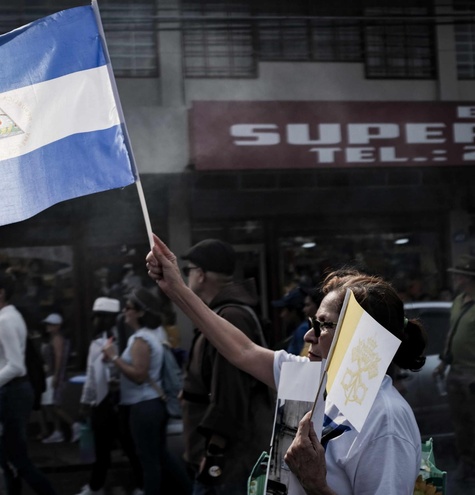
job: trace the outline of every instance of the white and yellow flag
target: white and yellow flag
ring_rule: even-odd
[[[372,406],[386,372],[401,342],[366,312],[357,302],[352,292],[349,289],[340,316],[339,323],[329,356],[326,363],[328,400],[332,401],[355,428],[360,431]]]

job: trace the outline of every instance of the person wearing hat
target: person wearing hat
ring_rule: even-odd
[[[434,371],[432,375],[444,377],[447,369],[450,365],[446,385],[448,398],[455,434],[456,445],[459,456],[459,463],[453,480],[463,488],[466,481],[475,481],[475,257],[466,255],[461,257],[455,266],[447,269],[452,274],[454,292],[458,294],[454,300],[451,311],[450,326],[444,350],[440,356],[441,361]]]
[[[308,321],[303,311],[304,306],[305,294],[300,288],[297,287],[292,289],[288,292],[280,299],[272,301],[272,305],[278,310],[283,326],[285,337],[284,341],[276,347],[285,347],[288,353],[299,355],[304,347],[304,336],[309,329]]]
[[[102,350],[110,337],[115,337],[116,331],[115,327],[117,318],[121,310],[119,300],[107,297],[99,297],[94,301],[92,309],[92,317],[93,339],[90,344],[87,359],[86,380],[84,384],[80,401],[81,405],[80,415],[85,422],[89,418],[94,440],[94,460],[88,482],[78,495],[102,495],[108,470],[111,462],[111,454],[115,439],[119,441],[131,464],[135,485],[142,486],[142,472],[129,429],[123,426],[120,419],[119,408],[120,395],[117,368],[104,363]]]
[[[120,356],[112,337],[109,338],[103,347],[103,354],[106,360],[115,367],[120,376],[120,404],[123,411],[127,411],[128,425],[142,470],[143,484],[134,490],[134,495],[155,495],[161,492],[165,477],[169,475],[175,483],[175,494],[189,494],[191,486],[184,468],[169,454],[166,443],[166,431],[168,415],[165,403],[158,391],[163,388],[161,373],[164,353],[163,344],[165,332],[162,326],[161,301],[145,288],[136,288],[127,298],[124,310],[126,324],[135,331],[128,340],[126,349]]]
[[[305,286],[300,288],[304,295],[304,301],[303,312],[306,317],[308,322],[309,328],[313,325],[317,311],[323,298],[323,295],[320,290],[316,287],[309,287]],[[300,353],[301,356],[307,356],[308,352],[310,349],[310,343],[304,341],[304,344]]]
[[[268,389],[246,373],[239,370],[222,357],[197,327],[189,355],[183,390],[183,414],[185,449],[185,458],[194,476],[194,495],[241,495],[247,492],[247,480],[252,468],[262,451],[268,448],[273,420],[273,398]],[[186,261],[183,272],[188,279],[188,287],[208,306],[223,318],[231,322],[253,341],[261,344],[259,322],[252,308],[258,304],[257,290],[253,279],[236,282],[233,277],[236,264],[236,253],[231,245],[218,239],[206,239],[192,246],[181,258]]]
[[[22,479],[33,489],[34,493],[42,495],[55,495],[55,491],[48,479],[36,468],[29,458],[27,443],[27,427],[33,405],[34,397],[33,390],[27,375],[25,364],[25,356],[27,333],[27,327],[21,314],[10,302],[15,290],[15,279],[10,273],[0,272],[0,472],[3,471],[8,494],[15,495],[21,493],[21,483]]]
[[[70,341],[67,337],[62,327],[63,323],[63,317],[58,313],[50,313],[42,322],[46,327],[46,331],[50,341],[43,348],[43,357],[46,365],[47,387],[46,391],[43,393],[41,403],[45,407],[47,417],[50,417],[53,422],[53,432],[48,436],[42,439],[42,443],[60,443],[65,441],[63,433],[61,429],[61,422],[66,423],[70,429],[70,441],[75,442],[79,440],[80,430],[80,426],[79,422],[74,421],[72,417],[63,409],[62,404],[64,390],[67,384],[66,372],[70,349]]]

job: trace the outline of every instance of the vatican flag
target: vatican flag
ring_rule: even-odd
[[[327,401],[332,401],[353,426],[360,431],[373,404],[387,370],[401,342],[366,312],[357,302],[352,292],[348,289],[336,332],[325,367],[327,371]]]

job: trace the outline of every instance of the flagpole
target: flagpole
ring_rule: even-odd
[[[330,366],[333,356],[335,348],[337,344],[342,324],[346,311],[351,294],[351,290],[347,288],[345,295],[344,301],[340,313],[335,332],[329,351],[327,358],[325,360],[324,367],[321,375],[318,389],[314,403],[311,412],[312,416],[313,415],[317,402],[318,398],[320,395],[323,383],[326,383],[326,379],[328,375],[328,370]]]
[[[99,32],[100,33],[104,52],[106,57],[109,76],[117,109],[124,133],[125,143],[129,154],[130,160],[133,166],[136,177],[136,185],[140,203],[145,223],[150,247],[153,248],[154,244],[153,235],[150,218],[143,190],[132,147],[128,130],[126,125],[125,118],[121,104],[117,86],[113,72],[109,53],[103,27],[97,0],[91,0],[91,4],[94,12]]]

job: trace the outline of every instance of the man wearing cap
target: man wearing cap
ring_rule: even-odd
[[[272,305],[276,308],[280,310],[280,316],[286,337],[284,341],[284,346],[288,352],[296,355],[300,354],[304,346],[304,336],[309,329],[308,321],[303,311],[304,306],[305,294],[300,288],[294,288],[285,294],[281,299],[272,301]]]
[[[464,482],[469,480],[473,482],[475,478],[475,257],[463,256],[456,265],[447,270],[453,274],[453,284],[454,292],[459,293],[454,300],[451,312],[450,327],[444,351],[440,356],[441,362],[434,372],[434,376],[443,376],[449,364],[450,370],[447,377],[447,390],[452,419],[454,425],[456,445],[459,455],[459,462],[454,479],[462,489]]]
[[[204,337],[196,328],[185,376],[183,394],[183,413],[185,448],[185,455],[195,478],[193,495],[241,495],[247,492],[247,479],[260,454],[269,447],[273,420],[273,398],[268,389],[250,376],[229,364]],[[188,278],[188,287],[222,317],[231,322],[255,342],[262,343],[258,319],[252,309],[258,302],[254,280],[235,282],[233,278],[236,261],[236,255],[231,245],[218,239],[207,239],[196,244],[181,257],[188,262],[182,270]]]
[[[119,300],[107,297],[99,297],[93,302],[92,315],[93,339],[90,344],[87,359],[86,380],[82,389],[80,414],[85,420],[89,417],[94,439],[94,450],[95,458],[89,478],[88,484],[84,486],[78,495],[102,495],[108,470],[111,462],[111,453],[115,439],[119,440],[131,463],[136,486],[142,486],[142,473],[140,463],[136,455],[130,431],[120,422],[119,407],[120,398],[118,370],[103,360],[103,349],[110,337],[115,337],[115,327],[118,316],[121,310]]]
[[[10,303],[15,287],[15,279],[10,273],[0,272],[0,463],[6,478],[7,492],[11,495],[21,494],[21,479],[25,480],[35,493],[43,495],[55,495],[55,491],[46,477],[32,464],[27,451],[26,431],[34,398],[32,387],[28,379],[25,364],[25,356],[27,332],[25,321],[17,309]]]

